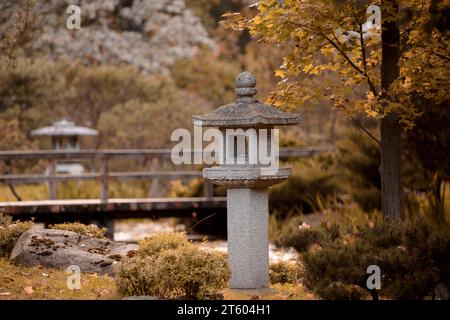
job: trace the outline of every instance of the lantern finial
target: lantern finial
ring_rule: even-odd
[[[235,80],[235,85],[236,87],[235,92],[238,97],[238,100],[254,100],[253,96],[257,93],[257,91],[255,87],[256,85],[256,79],[254,75],[249,72],[245,71],[244,71],[237,76]]]

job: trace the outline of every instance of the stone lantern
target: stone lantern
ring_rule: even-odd
[[[53,150],[64,151],[75,151],[79,150],[79,137],[84,136],[95,136],[98,134],[97,130],[81,126],[77,126],[73,121],[63,119],[53,123],[52,126],[43,127],[32,131],[30,136],[41,137],[51,137]],[[57,173],[81,174],[84,170],[84,168],[80,163],[68,162],[56,164],[54,170]]]
[[[202,116],[193,116],[193,123],[205,127],[217,127],[220,131],[220,157],[219,165],[203,169],[203,175],[205,179],[215,184],[227,187],[227,210],[228,256],[231,272],[230,289],[252,289],[267,288],[269,283],[268,230],[268,187],[279,183],[287,179],[291,174],[291,167],[278,167],[278,138],[275,126],[294,125],[300,122],[299,115],[284,112],[272,106],[264,104],[256,100],[253,96],[257,93],[255,76],[248,72],[243,72],[237,76],[235,81],[237,100]]]
[[[62,119],[62,120],[54,122],[51,126],[40,128],[32,131],[30,136],[46,136],[51,137],[52,141],[52,145],[54,150],[65,150],[70,151],[79,150],[79,144],[78,140],[80,136],[95,136],[99,133],[95,130],[90,128],[75,125],[75,123],[66,119]]]

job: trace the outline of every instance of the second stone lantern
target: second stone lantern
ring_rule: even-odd
[[[215,184],[227,187],[227,223],[228,245],[228,259],[231,270],[230,289],[254,289],[267,288],[269,284],[268,201],[268,187],[279,183],[287,179],[291,174],[291,167],[278,167],[278,136],[274,126],[293,125],[300,123],[300,115],[284,112],[274,107],[257,101],[253,96],[257,93],[255,76],[248,72],[243,72],[237,76],[235,81],[237,100],[233,103],[221,107],[207,114],[200,116],[193,116],[194,124],[204,127],[215,127],[219,129],[221,134],[221,151],[219,165],[203,169],[203,177]]]

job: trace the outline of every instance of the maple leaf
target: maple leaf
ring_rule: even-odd
[[[26,286],[23,288],[26,293],[30,295],[34,293],[34,290],[32,286],[30,285],[31,286]]]

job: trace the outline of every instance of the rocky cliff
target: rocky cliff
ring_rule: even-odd
[[[185,0],[83,0],[79,1],[67,0],[38,0],[36,9],[39,19],[40,32],[33,47],[44,53],[51,59],[64,56],[74,59],[78,59],[88,64],[129,64],[137,66],[145,73],[167,73],[167,67],[177,60],[193,56],[200,47],[207,47],[214,50],[216,46],[199,20],[186,5]],[[81,9],[81,30],[67,30],[66,21],[69,16],[67,9],[70,4],[78,4]],[[0,24],[6,25],[17,8],[16,0],[5,0],[0,2]]]

